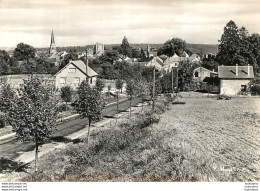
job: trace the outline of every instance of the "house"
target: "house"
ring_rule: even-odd
[[[144,66],[148,67],[151,67],[155,66],[156,69],[161,70],[163,66],[164,66],[163,61],[161,58],[156,56],[157,57],[153,57],[152,60],[151,60]]]
[[[168,68],[177,67],[179,66],[180,58],[176,53],[171,57],[169,57],[164,61],[164,65],[168,65]]]
[[[203,67],[199,67],[195,69],[194,68],[193,75],[193,80],[197,82],[201,82],[207,77],[215,77],[219,74],[218,73],[207,69]]]
[[[236,96],[243,92],[245,92],[249,86],[249,84],[254,77],[254,74],[253,67],[249,65],[247,66],[241,66],[235,65],[237,66],[218,66],[218,75],[220,79],[220,94],[222,94],[230,96]]]
[[[59,89],[64,86],[68,85],[72,87],[75,90],[84,79],[85,81],[87,77],[88,78],[88,82],[90,85],[94,85],[96,81],[98,74],[88,66],[82,61],[80,60],[76,60],[78,61],[71,61],[64,67],[58,72],[54,75],[55,79],[55,86],[58,90]]]

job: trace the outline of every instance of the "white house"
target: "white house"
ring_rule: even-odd
[[[215,77],[219,74],[218,73],[207,69],[203,67],[199,67],[195,69],[194,68],[193,75],[193,80],[198,82],[198,81],[202,82],[206,77]]]
[[[235,65],[237,66],[218,66],[218,76],[220,79],[220,94],[222,94],[230,96],[235,96],[239,95],[239,93],[246,91],[249,85],[249,84],[254,77],[254,74],[253,67],[248,65],[249,66],[241,66]]]
[[[88,79],[88,81],[90,85],[94,85],[96,81],[96,79],[98,75],[95,71],[88,66],[82,61],[80,60],[76,60],[78,61],[71,61],[64,67],[58,72],[54,75],[55,79],[55,86],[58,90],[59,89],[64,86],[68,85],[72,87],[74,89],[76,89],[82,81]]]
[[[156,69],[161,70],[163,66],[163,61],[160,57],[156,56],[157,57],[153,57],[153,59],[148,62],[145,66],[147,67],[151,67],[155,66]]]

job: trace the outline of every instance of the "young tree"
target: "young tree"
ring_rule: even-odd
[[[76,102],[76,106],[75,106],[78,113],[84,118],[88,118],[88,122],[89,122],[88,126],[87,143],[88,143],[90,131],[91,122],[94,120],[98,120],[101,118],[102,110],[104,109],[105,105],[105,103],[98,90],[95,86],[93,88],[84,80],[80,85],[78,88],[78,99]]]
[[[123,82],[120,78],[116,80],[116,88],[117,90],[121,90],[121,92],[122,94]]]
[[[72,93],[73,91],[71,87],[69,86],[65,86],[61,88],[61,96],[62,100],[66,103],[66,112],[67,110],[67,103],[70,102],[71,102],[72,98]]]
[[[12,99],[14,99],[15,95],[15,93],[11,88],[10,84],[8,84],[4,83],[3,85],[2,83],[0,90],[1,90],[0,95],[0,110],[3,114],[4,118],[4,126],[6,126],[7,119],[6,114],[11,104]]]
[[[134,81],[133,80],[129,80],[127,83],[126,88],[126,92],[129,97],[130,104],[130,108],[129,115],[131,119],[131,110],[132,100],[136,93],[136,85]]]
[[[100,93],[100,95],[103,90],[105,85],[104,84],[99,78],[97,78],[95,86],[96,86],[96,88]]]
[[[53,97],[53,91],[52,87],[47,87],[43,86],[40,79],[36,77],[29,80],[24,80],[24,82],[18,90],[19,95],[12,100],[9,108],[7,112],[8,119],[11,123],[11,125],[16,133],[16,137],[20,140],[24,142],[31,141],[35,143],[35,171],[37,171],[38,152],[38,148],[40,144],[44,143],[50,136],[56,126],[56,121],[58,113],[58,109],[55,101]]]
[[[141,96],[142,102],[142,109],[143,111],[143,107],[144,95],[145,97],[148,93],[149,92],[148,83],[143,80],[138,80],[136,84],[137,84],[136,87],[137,95]]]

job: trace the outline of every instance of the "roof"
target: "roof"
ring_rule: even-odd
[[[77,61],[71,61],[58,72],[53,76],[55,76],[65,69],[66,68],[71,64],[73,65],[85,75],[89,77],[93,77],[98,75],[95,71],[88,66],[87,69],[87,74],[86,71],[86,65],[83,61],[79,60],[75,60]]]
[[[194,72],[199,70],[200,71],[204,70],[202,71],[208,71],[213,73],[217,73],[215,72],[214,72],[206,68],[202,67],[198,67],[194,69]]]
[[[251,66],[218,66],[218,74],[219,78],[239,79],[249,79],[254,78],[254,74],[253,67]],[[236,67],[238,67],[238,73],[236,76]],[[248,73],[249,70],[249,75]]]

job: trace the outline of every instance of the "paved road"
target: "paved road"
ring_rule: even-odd
[[[0,158],[2,157],[10,159],[13,159],[19,156],[19,153],[33,150],[35,148],[33,143],[23,143],[15,139],[15,137],[11,137],[0,141]],[[57,125],[57,130],[53,133],[52,137],[54,138],[67,136],[82,129],[88,124],[88,120],[87,119],[83,119],[79,117],[77,117],[63,122]],[[117,109],[116,104],[113,104],[104,109],[103,114],[103,116],[111,116],[115,115],[117,111],[115,110]],[[119,105],[119,110],[123,111],[129,108],[129,101],[128,100],[121,102]],[[142,100],[138,99],[133,99],[132,104],[132,105],[136,105]]]

